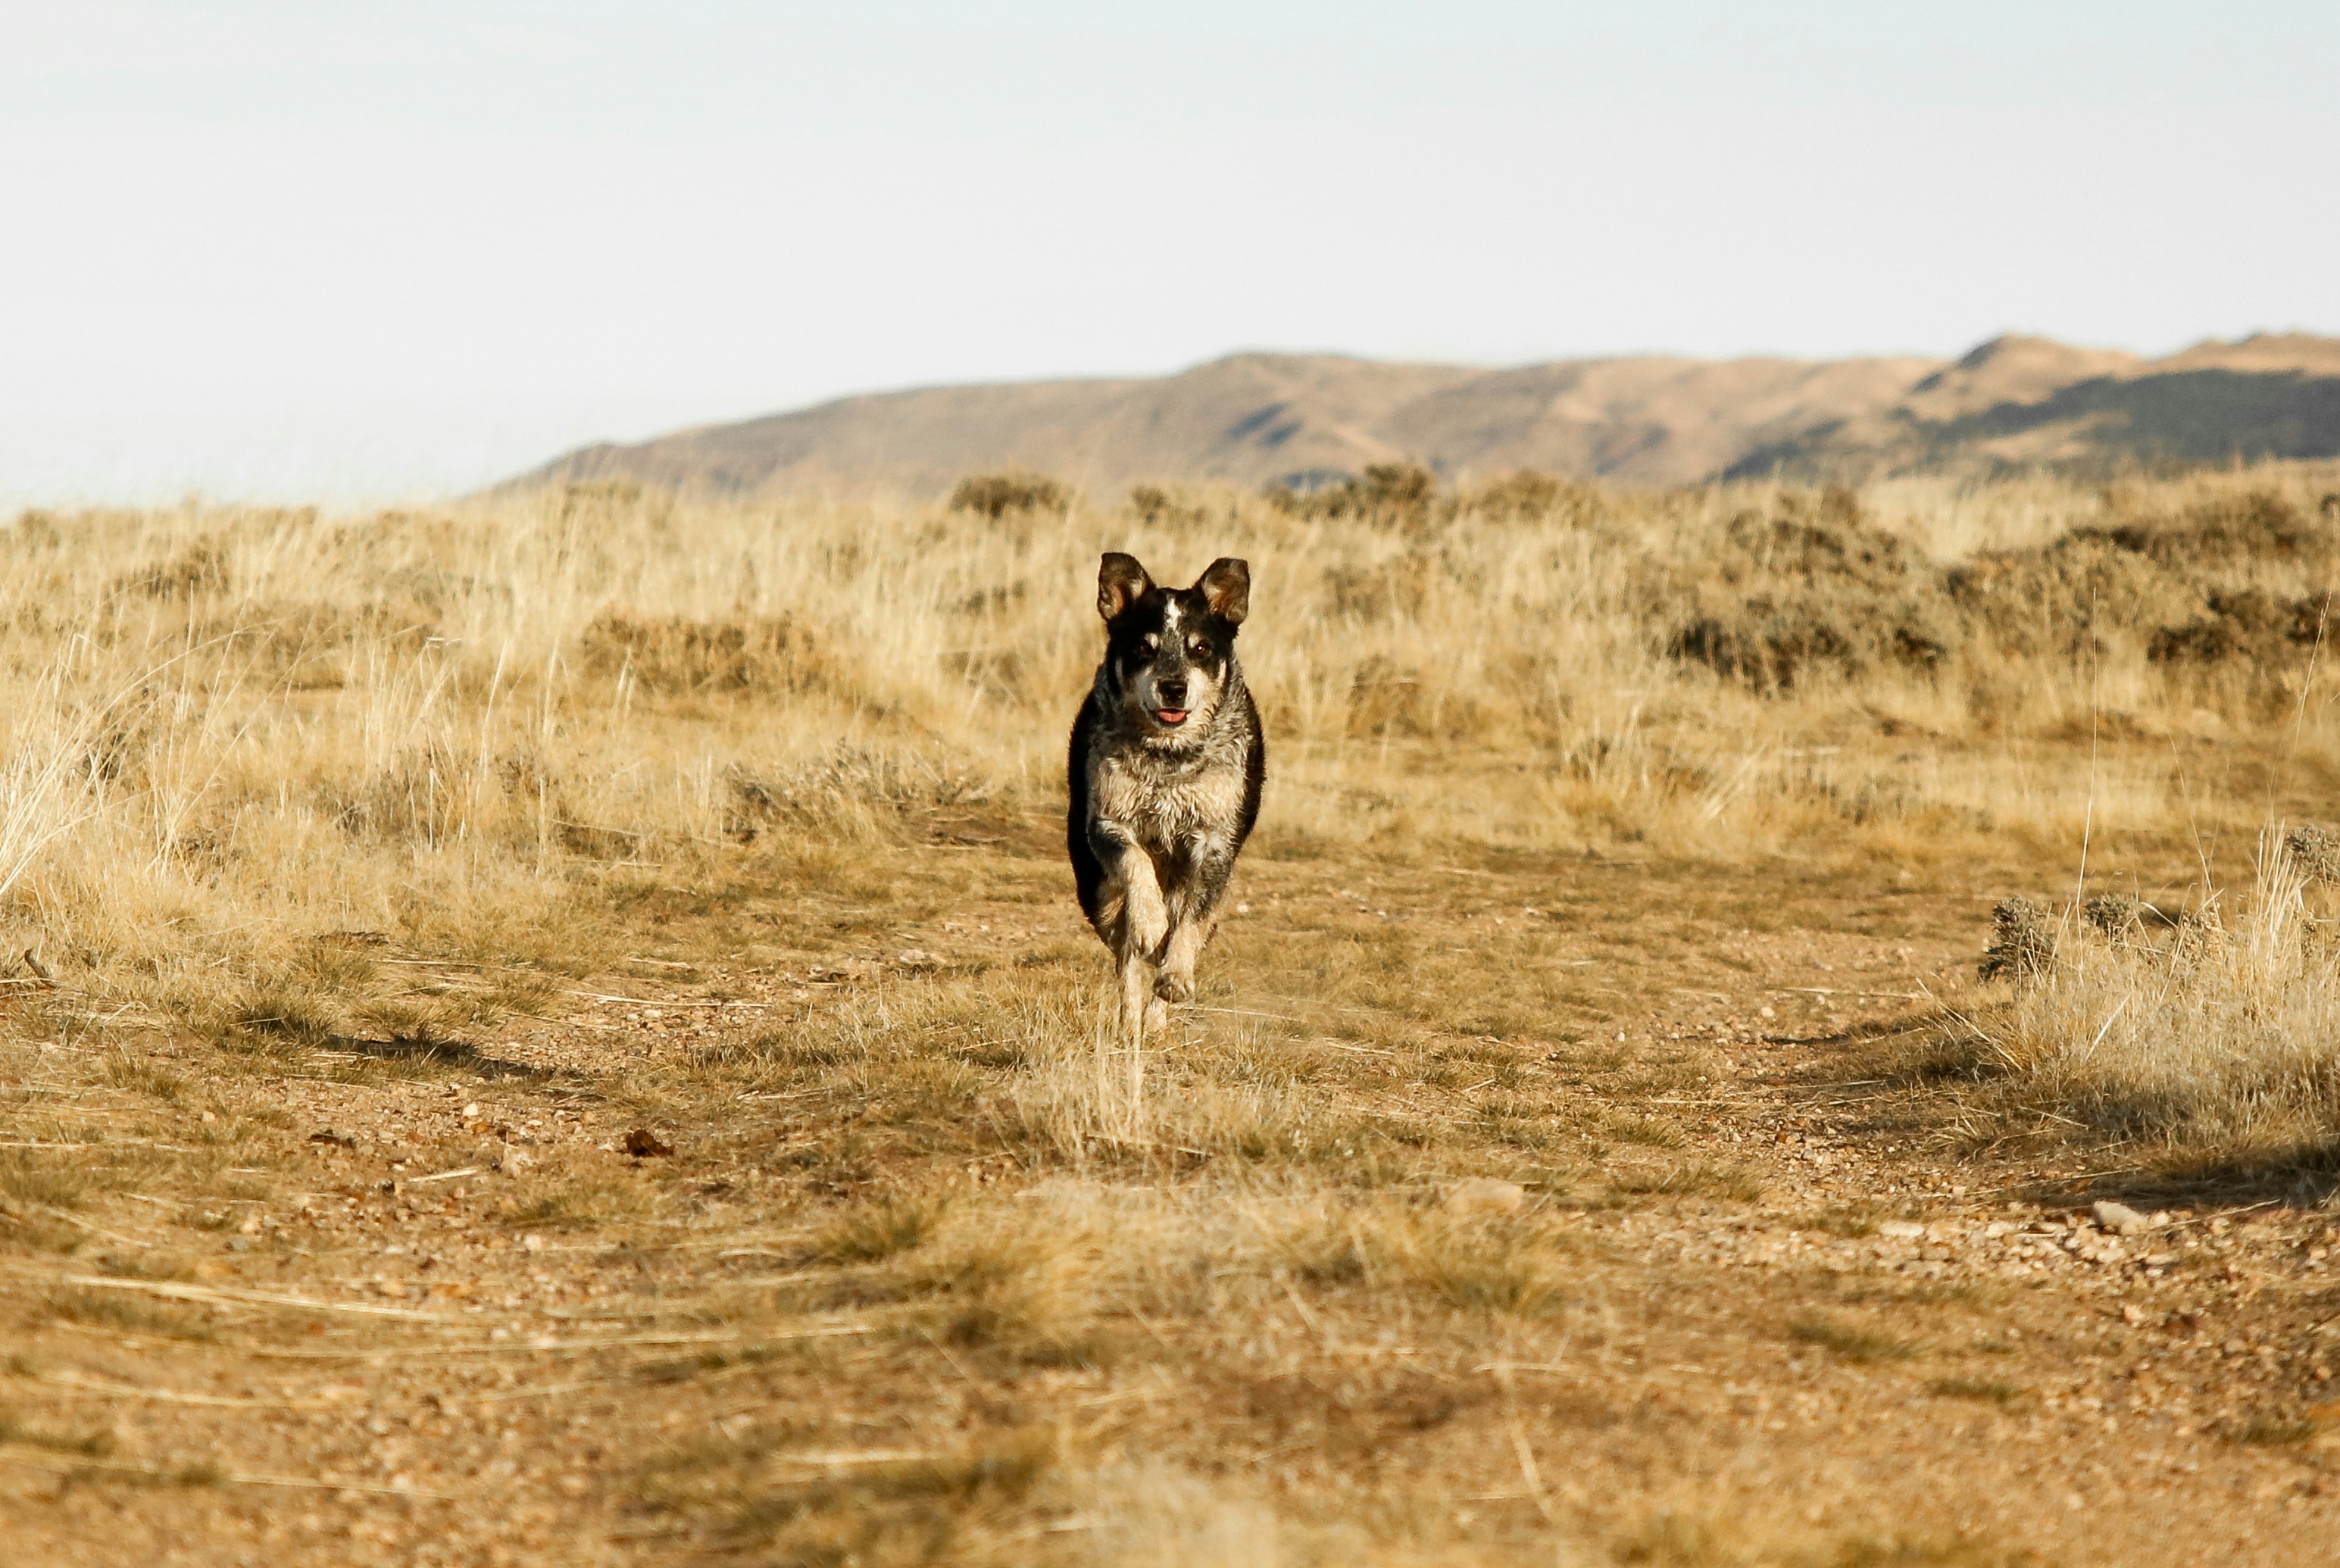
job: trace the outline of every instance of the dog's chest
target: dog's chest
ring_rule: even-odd
[[[1206,754],[1200,760],[1185,766],[1137,751],[1106,752],[1095,758],[1093,768],[1095,809],[1099,817],[1124,825],[1152,850],[1167,851],[1184,842],[1232,834],[1241,815],[1245,779],[1240,757]]]

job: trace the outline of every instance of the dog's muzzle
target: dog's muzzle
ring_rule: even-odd
[[[1153,718],[1165,729],[1175,729],[1182,725],[1189,716],[1190,711],[1185,705],[1187,694],[1184,680],[1165,680],[1158,683],[1155,689],[1157,704],[1153,710]]]

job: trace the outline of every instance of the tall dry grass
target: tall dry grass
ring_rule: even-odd
[[[18,518],[0,541],[0,968],[31,949],[64,993],[5,975],[20,1114],[0,1178],[18,1245],[155,1283],[226,1256],[287,1296],[458,1284],[480,1329],[542,1322],[556,1274],[581,1308],[686,1326],[683,1356],[560,1371],[528,1448],[612,1444],[596,1477],[713,1550],[830,1557],[927,1539],[967,1560],[1031,1561],[1066,1518],[1068,1560],[1462,1560],[1453,1499],[1492,1488],[1607,1536],[1625,1494],[1562,1511],[1570,1444],[1641,1464],[1631,1398],[1515,1406],[1509,1368],[1678,1364],[1641,1314],[1642,1258],[1584,1210],[1759,1196],[1704,1126],[1710,1047],[1621,1033],[1699,937],[1790,881],[1847,922],[1913,867],[1934,909],[1959,893],[2070,889],[2075,855],[2178,863],[2340,775],[2327,681],[2298,610],[2329,584],[2324,474],[2284,469],[2096,491],[2043,481],[1839,494],[1757,488],[1627,496],[1524,480],[1457,496],[1404,473],[1290,501],[1160,487],[1123,505],[978,485],[962,508],[731,505],[601,489],[501,497],[428,511],[343,516],[216,508]],[[1096,553],[1134,548],[1165,578],[1242,552],[1260,586],[1244,647],[1272,734],[1272,789],[1244,897],[1278,913],[1229,927],[1210,1026],[1141,1055],[1112,1028],[1102,950],[1022,929],[996,953],[961,927],[944,966],[873,966],[820,994],[733,971],[734,930],[826,965],[892,928],[1051,897],[1064,734],[1096,655]],[[2091,935],[1975,1018],[2003,1050],[2008,1110],[2053,1109],[2102,1141],[2305,1140],[2330,1125],[2325,893],[2272,883],[2179,933]],[[613,1034],[499,1049],[497,1018],[565,1005],[560,975],[602,971],[594,992],[751,991],[763,1002],[670,1033],[644,1008]],[[443,1390],[456,1465],[532,1418],[465,1374],[400,1383],[392,1413]],[[27,1311],[157,1343],[210,1318],[122,1315],[132,1293],[78,1286]],[[1660,1516],[1611,1556],[1752,1559],[1738,1535]],[[290,1073],[382,1074],[465,1037],[481,1051],[372,1092],[287,1092]],[[141,1386],[200,1385],[280,1328],[239,1317],[178,1377],[139,1365]],[[1734,1365],[1776,1365],[1778,1326],[1720,1296],[1681,1323],[1735,1322]],[[1310,1432],[1360,1490],[1269,1484]],[[471,1178],[491,1138],[528,1150],[464,1204],[411,1159]],[[1705,862],[1699,876],[1575,871],[1583,849]],[[1422,910],[1350,887],[1507,888]],[[521,1109],[591,1119],[591,1137],[512,1137]],[[1489,939],[1528,882],[1555,921]],[[1787,1331],[1854,1357],[1862,1330],[1835,1319]],[[667,1131],[672,1157],[619,1156],[633,1126]],[[560,1425],[590,1376],[618,1414]],[[839,1448],[881,1461],[836,1471],[795,1461]]]
[[[2001,925],[2035,923],[2001,944],[2014,992],[1971,1020],[1972,1042],[1988,1066],[2008,1076],[2008,1108],[2087,1131],[2101,1148],[2125,1148],[2140,1166],[2196,1158],[2276,1166],[2328,1166],[2340,1147],[2340,943],[2312,888],[2318,871],[2275,829],[2263,833],[2249,884],[2233,891],[2215,888],[2173,923],[2117,897],[2097,897],[2050,926],[2043,911],[2014,911]]]
[[[287,993],[334,985],[319,936],[375,933],[442,950],[590,962],[597,909],[627,881],[692,879],[737,858],[909,834],[953,816],[1046,814],[1059,799],[1063,736],[1099,646],[1089,588],[1101,549],[1133,549],[1165,578],[1185,579],[1217,554],[1247,555],[1260,590],[1244,651],[1270,727],[1273,769],[1263,852],[1371,841],[1400,854],[1640,845],[1733,861],[1789,850],[1926,859],[1993,833],[2043,842],[2175,829],[2237,805],[2202,799],[2153,745],[2277,738],[2304,769],[2340,777],[2340,727],[2314,668],[2335,561],[2333,474],[2274,468],[2088,491],[2039,480],[1965,490],[1903,484],[1864,496],[1750,488],[1617,495],[1526,479],[1454,497],[1402,474],[1309,501],[1149,487],[1128,502],[926,509],[823,501],[734,506],[603,486],[367,515],[208,507],[20,517],[0,535],[0,940],[91,993],[187,1017],[282,1017]],[[2137,742],[2076,767],[2074,746],[2107,733]]]

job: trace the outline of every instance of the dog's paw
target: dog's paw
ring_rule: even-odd
[[[1155,997],[1162,1002],[1179,1005],[1191,1003],[1195,996],[1195,987],[1191,977],[1165,972],[1156,978],[1154,988]]]
[[[1168,1022],[1168,1010],[1164,1001],[1157,997],[1148,1003],[1144,1013],[1143,1032],[1148,1035],[1161,1032],[1166,1028]]]

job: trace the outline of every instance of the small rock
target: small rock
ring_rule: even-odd
[[[524,1250],[532,1253],[540,1252],[544,1249],[545,1244],[543,1237],[536,1234],[528,1234],[521,1238],[521,1245]]]
[[[674,1152],[673,1146],[659,1137],[655,1133],[645,1127],[638,1127],[626,1134],[623,1146],[627,1155],[639,1158],[642,1157],[671,1156]]]
[[[896,965],[903,968],[912,970],[928,970],[941,968],[944,962],[940,955],[924,949],[909,948],[898,952],[895,957]]]
[[[469,1102],[462,1107],[461,1115],[467,1119],[478,1119],[481,1114],[481,1107],[479,1102]]]
[[[2114,1235],[2127,1236],[2140,1234],[2150,1228],[2151,1221],[2143,1214],[2123,1204],[2107,1200],[2100,1200],[2091,1205],[2090,1216],[2101,1229]]]
[[[1525,1188],[1519,1183],[1487,1177],[1469,1177],[1456,1183],[1446,1195],[1444,1205],[1449,1211],[1458,1213],[1513,1213],[1522,1207],[1525,1200]]]
[[[1925,1236],[1925,1227],[1918,1223],[1903,1220],[1887,1220],[1877,1226],[1878,1234],[1883,1236],[1895,1239],[1915,1239]]]
[[[2134,1304],[2127,1304],[2121,1308],[2121,1315],[2125,1323],[2134,1325],[2143,1323],[2146,1315],[2143,1308]]]

